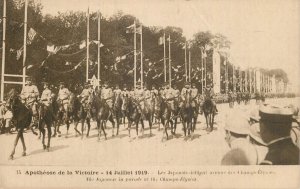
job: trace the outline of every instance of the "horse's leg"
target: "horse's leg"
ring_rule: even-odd
[[[79,123],[79,121],[75,120],[74,121],[74,129],[76,133],[75,135],[77,138],[78,134],[81,135],[84,133],[80,133],[80,132],[77,128],[77,127]]]
[[[49,122],[46,124],[47,128],[48,139],[47,148],[48,153],[50,150],[50,146],[51,136],[52,135],[51,131],[52,133],[51,128],[51,124],[52,126],[51,122]]]
[[[136,127],[136,134],[138,138],[138,127],[139,119],[135,121]]]
[[[150,136],[152,136],[152,122],[153,124],[152,120],[153,122],[153,118],[152,116],[149,120],[149,124],[150,132]]]
[[[109,120],[112,124],[112,137],[114,137],[114,134],[115,122],[112,116],[110,116]],[[117,122],[117,119],[116,120]]]
[[[141,124],[142,128],[141,126],[142,137],[144,134],[144,123],[143,119],[139,120],[141,121]]]
[[[86,120],[88,127],[87,133],[86,137],[89,137],[90,127],[91,127],[90,123],[90,119],[88,117]]]
[[[25,145],[24,136],[23,136],[23,131],[21,132],[20,137],[22,143],[22,147],[23,147],[23,153],[22,153],[22,156],[26,156],[26,145]],[[23,130],[23,129],[22,129]]]
[[[129,139],[131,137],[130,133],[131,127],[131,123],[132,125],[131,121],[128,121],[128,129],[127,127],[128,131]]]
[[[169,121],[166,121],[164,126],[164,130],[166,135],[166,139],[168,140],[168,134],[167,130],[169,123]]]
[[[20,139],[21,133],[24,131],[21,129],[19,129],[18,133],[15,140],[13,149],[11,153],[10,158],[12,160],[15,153],[15,149],[18,143],[19,137]]]
[[[81,139],[83,139],[84,131],[84,126],[85,120],[84,119],[80,119],[79,121],[81,125]]]
[[[105,133],[104,123],[107,123],[102,120],[101,124],[101,128],[104,134],[105,138],[105,140],[107,140],[106,131]]]
[[[46,149],[45,140],[45,132],[44,123],[45,125],[44,121],[41,121],[39,124],[39,128],[42,134],[42,139],[43,149],[45,150]]]

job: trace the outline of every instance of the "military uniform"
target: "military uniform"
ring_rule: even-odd
[[[91,85],[90,86],[88,82],[87,84],[86,82],[85,87],[81,93],[80,95],[81,99],[81,102],[86,109],[88,105],[88,101],[90,97],[93,92],[93,88],[92,90]]]
[[[145,108],[145,104],[144,102],[145,98],[145,94],[143,89],[136,89],[134,92],[134,97],[136,101],[137,99],[137,103],[138,101],[140,111],[144,109]]]
[[[180,94],[181,99],[180,106],[179,104],[180,108],[183,108],[184,106],[184,104],[186,100],[188,94],[191,94],[191,90],[189,87],[188,89],[187,86],[183,87]],[[185,84],[188,85],[190,84]]]
[[[195,108],[197,103],[199,103],[197,101],[198,93],[198,89],[197,88],[193,88],[189,90],[191,90],[191,95],[192,99],[193,99],[191,104],[193,108]]]
[[[47,88],[42,92],[41,99],[42,103],[46,106],[48,107],[52,102],[52,91],[48,88]]]
[[[170,88],[166,88],[163,93],[162,96],[166,101],[170,109],[174,112],[176,110],[175,103],[175,98],[177,98],[176,94],[174,90],[175,89]]]
[[[58,101],[61,103],[63,110],[68,111],[69,99],[71,93],[70,92],[66,87],[62,87],[64,88],[60,88],[58,94]]]
[[[159,94],[157,93],[159,93],[157,89],[155,89],[155,88],[151,90],[151,98],[153,98]]]
[[[114,94],[112,89],[110,88],[103,88],[101,91],[101,99],[102,99],[106,102],[110,109],[114,108],[113,107],[113,100]]]
[[[22,90],[21,95],[20,95],[22,100],[31,111],[32,111],[33,115],[36,115],[37,113],[37,99],[39,96],[39,92],[37,86],[29,84],[28,84],[24,86]]]

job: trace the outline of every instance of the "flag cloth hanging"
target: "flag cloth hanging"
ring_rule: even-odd
[[[134,33],[134,30],[135,24],[133,24],[127,27],[126,28],[126,33]]]
[[[30,28],[27,35],[27,45],[30,45],[33,41],[37,33],[33,28]]]
[[[159,36],[158,45],[163,45],[164,41],[164,37],[162,35],[160,38]]]
[[[141,26],[137,28],[136,31],[137,34],[142,34],[142,26]]]

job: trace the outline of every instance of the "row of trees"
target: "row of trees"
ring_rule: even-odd
[[[55,84],[62,80],[71,83],[83,83],[85,80],[85,63],[79,64],[81,62],[85,62],[86,55],[85,48],[78,48],[82,41],[86,39],[86,30],[87,21],[86,12],[74,12],[74,11],[59,13],[55,16],[48,15],[42,16],[42,4],[30,1],[28,9],[28,28],[32,28],[37,34],[27,47],[27,58],[26,63],[28,70],[28,74],[34,76],[36,80],[42,80],[49,81]],[[126,32],[126,28],[133,24],[134,20],[141,24],[137,18],[120,12],[108,18],[101,17],[101,42],[104,46],[101,49],[101,81],[108,81],[112,84],[122,84],[126,83],[133,86],[133,35]],[[185,60],[184,45],[186,41],[181,28],[169,26],[165,28],[143,26],[143,39],[144,81],[149,85],[162,83],[164,79],[163,74],[163,46],[158,45],[158,41],[164,32],[171,37],[172,83],[181,86],[185,80],[185,71],[184,64]],[[22,74],[22,59],[23,35],[24,3],[21,1],[7,1],[7,17],[6,58],[6,73],[18,74]],[[201,61],[204,55],[207,61],[206,67],[208,76],[212,73],[212,49],[217,47],[221,49],[229,49],[231,44],[229,40],[223,35],[200,31],[194,35],[193,39],[189,41],[191,56],[191,80],[201,86]],[[90,44],[90,75],[96,74],[97,60],[97,46]],[[97,13],[90,13],[90,40],[97,40]],[[49,54],[47,47],[52,46],[68,47],[54,54]],[[221,55],[223,62],[229,54],[224,51]],[[275,70],[276,74],[280,73],[286,76],[282,70]],[[138,62],[138,74],[141,65]],[[0,14],[2,15],[2,5],[1,3]],[[137,62],[141,61],[139,55]]]

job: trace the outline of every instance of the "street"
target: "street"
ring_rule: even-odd
[[[43,151],[41,140],[30,132],[28,131],[24,134],[27,151],[27,156],[23,157],[21,141],[18,143],[14,160],[7,160],[12,149],[16,134],[4,134],[0,135],[1,152],[0,160],[0,164],[17,165],[46,165],[51,166],[55,165],[68,166],[117,166],[140,166],[144,165],[151,166],[165,166],[174,165],[181,166],[204,165],[219,165],[223,155],[230,149],[224,139],[224,122],[226,114],[231,110],[227,102],[226,104],[218,104],[219,113],[216,117],[213,132],[208,133],[206,130],[206,124],[203,115],[199,115],[193,140],[188,140],[183,135],[181,122],[177,125],[176,136],[170,137],[168,141],[162,141],[163,130],[158,131],[158,124],[155,124],[152,131],[153,135],[149,138],[149,130],[146,122],[144,136],[136,137],[135,127],[132,130],[130,139],[128,136],[128,132],[122,124],[120,127],[120,132],[118,136],[112,137],[111,125],[108,123],[107,133],[108,139],[104,140],[103,134],[100,141],[97,140],[97,133],[95,121],[92,124],[89,138],[76,137],[73,125],[70,126],[69,137],[65,138],[66,126],[61,126],[62,136],[58,137],[52,138],[50,152]],[[267,99],[266,102],[275,102],[281,104],[285,103],[288,104],[292,103],[299,106],[299,98],[286,98],[282,99]],[[254,99],[249,105],[235,105],[234,109],[239,109],[240,111],[247,112],[256,107]]]

